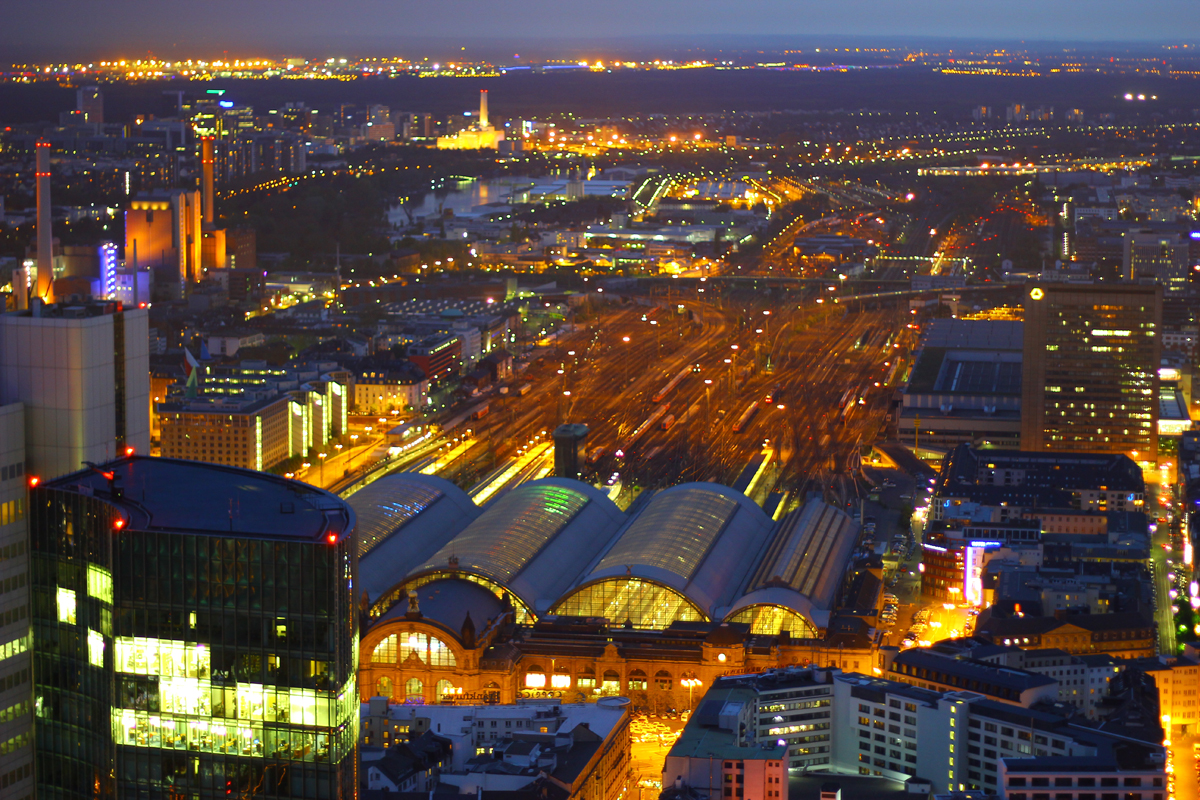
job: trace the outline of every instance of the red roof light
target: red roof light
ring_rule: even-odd
[[[40,484],[40,478],[36,476],[30,476],[28,479],[28,484],[30,488],[34,488]]]
[[[126,524],[126,519],[117,517],[114,521],[113,526],[114,530],[120,531],[124,528]]]
[[[330,532],[326,538],[328,543],[332,545],[337,544],[338,540],[338,537],[336,533]]]

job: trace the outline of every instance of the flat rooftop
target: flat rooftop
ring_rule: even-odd
[[[47,482],[44,487],[98,497],[123,509],[128,515],[127,531],[164,531],[204,535],[299,541],[315,541],[332,533],[340,537],[354,528],[354,515],[349,506],[334,495],[311,486],[277,476],[231,467],[183,460],[134,456],[98,466],[113,475],[122,497],[111,497],[108,478],[98,470],[89,469]]]
[[[669,752],[668,756],[692,758],[741,759],[783,759],[787,752],[786,746],[766,740],[760,745],[743,743],[737,733],[730,729],[719,727],[718,718],[721,711],[731,704],[741,704],[754,708],[757,695],[755,690],[749,687],[738,686],[730,688],[715,687],[706,693],[699,708],[692,716]]]

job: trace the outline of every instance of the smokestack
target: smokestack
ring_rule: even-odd
[[[205,136],[201,140],[202,190],[202,220],[205,226],[212,227],[214,220],[214,154],[213,137]]]
[[[47,302],[53,302],[52,284],[53,278],[53,243],[51,225],[50,170],[50,141],[38,140],[35,146],[36,159],[37,247],[37,280],[34,290],[34,295],[43,299]]]
[[[488,91],[485,89],[480,91],[479,125],[481,129],[485,129],[489,126],[488,115]]]

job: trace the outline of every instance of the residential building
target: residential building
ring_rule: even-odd
[[[357,413],[377,415],[385,414],[393,410],[423,409],[428,403],[429,382],[422,370],[411,361],[402,361],[376,357],[372,359],[365,359],[354,364],[354,408]]]
[[[1106,453],[1127,455],[1145,469],[1156,470],[1158,455],[1160,334],[1163,286],[1123,283],[1076,285],[1061,283],[1030,283],[1025,287],[1025,322],[1023,356],[1021,449],[1027,451],[1053,451],[1067,453]]]
[[[1153,682],[1157,690],[1160,714],[1165,728],[1170,734],[1193,735],[1200,730],[1200,650],[1195,643],[1187,643],[1179,655],[1161,655],[1136,660],[1131,666],[1148,676]]]
[[[1000,665],[1046,676],[1057,682],[1057,701],[1071,704],[1089,719],[1097,719],[1099,706],[1110,694],[1111,683],[1126,667],[1126,662],[1119,661],[1108,654],[1072,655],[1059,649],[1022,649],[1015,646],[993,645],[970,650],[971,659]]]
[[[629,735],[630,701],[623,697],[604,697],[593,703],[564,703],[552,698],[523,700],[511,705],[477,705],[471,700],[446,699],[445,704],[425,706],[389,704],[387,697],[374,697],[362,705],[362,736],[365,768],[371,772],[372,789],[386,776],[375,776],[371,740],[392,751],[397,745],[387,743],[407,740],[410,747],[432,737],[446,742],[448,753],[426,787],[487,796],[488,791],[518,791],[537,786],[549,789],[559,796],[581,800],[615,800],[625,794],[629,773],[630,743]]]
[[[935,484],[930,514],[931,519],[964,519],[980,522],[1004,522],[1021,519],[1040,520],[1039,514],[1045,510],[1053,515],[1061,510],[1090,512],[1141,511],[1144,505],[1145,482],[1134,461],[1122,454],[1107,455],[1059,452],[977,449],[963,445],[948,454]]]
[[[884,674],[887,679],[933,691],[969,691],[996,701],[1028,708],[1040,702],[1056,699],[1059,686],[1054,678],[1017,668],[998,669],[992,665],[944,655],[926,649],[910,649],[898,652],[884,651]]]
[[[447,739],[427,732],[408,740],[399,740],[387,747],[361,747],[362,767],[360,771],[360,781],[365,778],[366,793],[425,792],[435,787],[441,770],[448,766],[452,743]]]
[[[1135,611],[1101,614],[1057,612],[1052,616],[1022,616],[1000,617],[992,613],[996,609],[986,609],[980,615],[976,631],[990,638],[993,643],[1032,649],[1060,649],[1073,655],[1106,654],[1123,659],[1155,656],[1157,648],[1156,625],[1145,613]]]
[[[262,473],[170,459],[131,456],[40,484],[30,490],[29,526],[38,797],[85,798],[170,794],[212,799],[269,789],[274,794],[320,798],[350,798],[357,789],[357,699],[354,695],[357,630],[355,519],[352,511],[332,493]]]
[[[1032,800],[1043,796],[1075,800],[1116,797],[1126,800],[1167,800],[1167,777],[1164,773],[1165,756],[1161,748],[1148,743],[1120,740],[1103,743],[1092,756],[1055,756],[1032,758],[1003,758],[1000,763],[999,781],[1007,800]]]

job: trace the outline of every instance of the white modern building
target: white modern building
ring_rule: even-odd
[[[663,775],[664,785],[705,779],[708,759],[700,750],[705,748],[723,761],[748,763],[782,756],[788,769],[879,777],[904,782],[917,777],[930,783],[935,792],[980,790],[1017,800],[1031,800],[1042,792],[1023,794],[1024,787],[1072,786],[1072,792],[1093,787],[1121,786],[1121,797],[1133,800],[1165,800],[1164,750],[1159,743],[1144,741],[1087,723],[1065,704],[1043,703],[1028,708],[987,698],[974,690],[940,691],[834,669],[790,668],[718,679],[668,756]],[[741,702],[754,704],[755,725],[725,724],[725,706],[736,691]],[[708,714],[703,713],[710,697],[726,704]],[[1069,794],[1070,800],[1087,800],[1087,791]],[[1008,668],[988,666],[999,674]]]
[[[141,309],[123,310],[119,302],[44,305],[36,302],[31,310],[0,315],[0,405],[22,402],[25,416],[26,472],[45,480],[76,471],[87,461],[99,463],[125,455],[126,447],[143,454],[150,452],[148,311]]]

